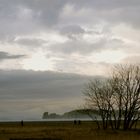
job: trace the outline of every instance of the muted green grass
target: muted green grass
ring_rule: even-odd
[[[97,130],[95,122],[83,122],[79,125],[74,125],[73,122],[24,122],[24,126],[22,127],[20,123],[21,122],[8,122],[6,123],[0,123],[0,140],[10,140],[10,138],[13,139],[15,138],[16,140],[19,138],[26,139],[37,138],[41,140],[41,138],[47,139],[48,138],[52,140],[54,139],[65,140],[113,140],[131,140],[140,139],[140,132],[139,130],[131,131],[120,131],[104,130],[106,131],[101,130]]]

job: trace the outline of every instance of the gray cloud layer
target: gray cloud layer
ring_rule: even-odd
[[[73,107],[79,107],[82,100],[82,91],[84,87],[84,85],[91,79],[96,77],[83,76],[74,74],[59,73],[53,72],[44,72],[22,71],[0,71],[0,111],[1,113],[0,118],[1,120],[4,115],[8,118],[12,117],[14,119],[18,118],[19,120],[22,115],[25,116],[24,112],[28,114],[26,114],[26,119],[30,118],[31,117],[36,118],[40,116],[42,114],[37,114],[48,110],[52,112],[53,111],[63,112]],[[16,112],[15,116],[11,111],[15,112],[16,110]],[[8,114],[10,111],[13,115]],[[32,116],[35,115],[32,113],[35,113],[36,116]],[[20,117],[17,115],[20,114]],[[38,113],[38,109],[39,107],[39,111]],[[30,110],[35,110],[32,112],[33,111]],[[29,116],[27,115],[30,114]]]
[[[138,17],[138,13],[140,13],[140,1],[138,0],[130,1],[132,0],[112,0],[110,1],[106,0],[102,1],[92,0],[77,0],[79,1],[71,0],[72,1],[66,0],[57,1],[55,0],[27,0],[29,1],[21,0],[10,0],[12,1],[4,0],[0,0],[0,11],[0,41],[3,42],[16,43],[20,45],[35,47],[41,47],[44,43],[43,39],[32,38],[28,37],[36,34],[38,37],[40,32],[45,32],[54,31],[66,37],[68,37],[68,41],[64,43],[53,46],[49,46],[50,51],[54,52],[54,49],[59,52],[65,53],[66,51],[73,52],[86,52],[88,53],[97,50],[103,50],[108,47],[110,43],[113,48],[119,48],[119,46],[123,46],[125,44],[119,43],[119,44],[114,41],[112,45],[112,39],[105,40],[112,37],[111,30],[110,28],[123,23],[137,29],[139,26],[140,21]],[[86,39],[82,39],[84,37],[80,35],[88,34],[92,31],[87,32],[85,29],[102,24],[103,23],[107,24],[103,26],[105,26],[98,35],[92,34],[93,38],[95,37],[100,38],[100,40],[89,44]],[[23,36],[23,38],[16,41],[14,39],[19,36]],[[123,42],[123,39],[119,38],[122,42]],[[48,46],[45,48],[48,49]]]
[[[21,71],[11,71],[7,72],[1,71],[0,74],[0,90],[7,90],[7,94],[3,94],[3,96],[8,96],[15,98],[39,98],[45,98],[43,97],[50,98],[59,98],[71,96],[76,95],[78,96],[82,93],[76,91],[80,89],[79,86],[81,86],[81,83],[85,83],[84,82],[87,77],[70,74],[61,74],[53,72],[45,72]]]
[[[87,10],[90,9],[91,11],[91,15],[90,19],[100,20],[104,20],[110,23],[111,22],[121,23],[122,22],[129,24],[135,27],[139,27],[140,20],[137,16],[137,15],[140,11],[140,1],[138,0],[130,1],[132,0],[110,0],[112,1],[104,0],[105,1],[89,0],[86,1],[84,0],[77,1],[71,0],[72,1],[66,0],[57,1],[53,0],[27,0],[29,1],[21,0],[1,0],[0,3],[1,3],[0,7],[0,16],[1,22],[0,24],[2,28],[0,28],[1,35],[7,35],[7,33],[12,33],[17,34],[34,32],[40,30],[44,29],[49,26],[55,26],[60,24],[61,26],[61,21],[60,16],[62,13],[64,7],[69,4],[69,5],[73,5],[75,10],[77,11],[83,9]],[[83,23],[80,23],[80,19],[77,17],[79,21],[79,25]],[[74,19],[74,15],[69,15],[73,16]]]

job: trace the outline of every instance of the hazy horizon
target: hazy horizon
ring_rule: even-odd
[[[44,112],[48,111],[50,113],[56,113],[63,114],[63,113],[71,110],[81,108],[79,107],[83,105],[83,99],[82,91],[86,83],[90,80],[98,77],[94,77],[83,75],[74,74],[68,73],[64,73],[48,71],[44,72],[38,71],[28,71],[18,70],[2,71],[1,69],[0,74],[0,93],[7,93],[5,94],[0,94],[0,120],[14,120],[19,119],[17,120],[24,119],[28,120],[35,119],[41,119]]]

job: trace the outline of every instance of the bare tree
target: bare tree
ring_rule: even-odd
[[[111,111],[111,100],[112,94],[110,94],[110,90],[108,90],[109,86],[108,86],[106,81],[102,80],[103,81],[99,80],[101,81],[97,80],[94,80],[96,81],[89,81],[91,82],[87,85],[85,90],[84,93],[86,96],[86,104],[87,108],[94,109],[94,110],[98,110],[99,111],[98,115],[99,114],[102,120],[102,125],[103,129],[106,129],[108,126],[109,121],[111,121],[110,115]]]
[[[89,108],[96,109],[98,110],[102,120],[102,125],[103,129],[110,127],[113,129],[120,129],[122,128],[126,130],[126,129],[130,129],[136,126],[138,119],[139,121],[140,115],[139,111],[140,109],[140,66],[132,65],[128,65],[124,66],[120,65],[114,68],[112,74],[110,78],[105,80],[98,80],[90,81],[86,87],[84,91],[84,93],[86,97],[86,106]]]
[[[133,126],[138,120],[140,116],[139,117],[140,101],[140,67],[135,65],[130,65],[128,66],[120,66],[115,68],[114,72],[114,76],[112,81],[116,82],[115,88],[114,91],[116,94],[116,99],[118,103],[115,105],[119,108],[116,109],[119,109],[118,121],[119,123],[119,119],[123,119],[123,128],[125,129],[129,129],[133,127]]]

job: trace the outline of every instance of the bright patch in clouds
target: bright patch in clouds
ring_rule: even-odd
[[[120,63],[122,59],[124,59],[126,56],[126,54],[120,51],[105,51],[94,55],[94,57],[96,61],[96,62],[100,62],[113,63]]]
[[[53,70],[53,66],[50,60],[47,60],[46,55],[43,51],[40,50],[32,54],[30,58],[26,59],[22,62],[23,64],[23,68],[26,70],[42,71],[49,70]]]
[[[47,44],[45,45],[51,45],[55,44],[67,42],[66,41],[69,39],[65,36],[63,36],[56,32],[54,32],[42,33],[44,32],[40,33],[39,38],[40,38],[47,41]]]

